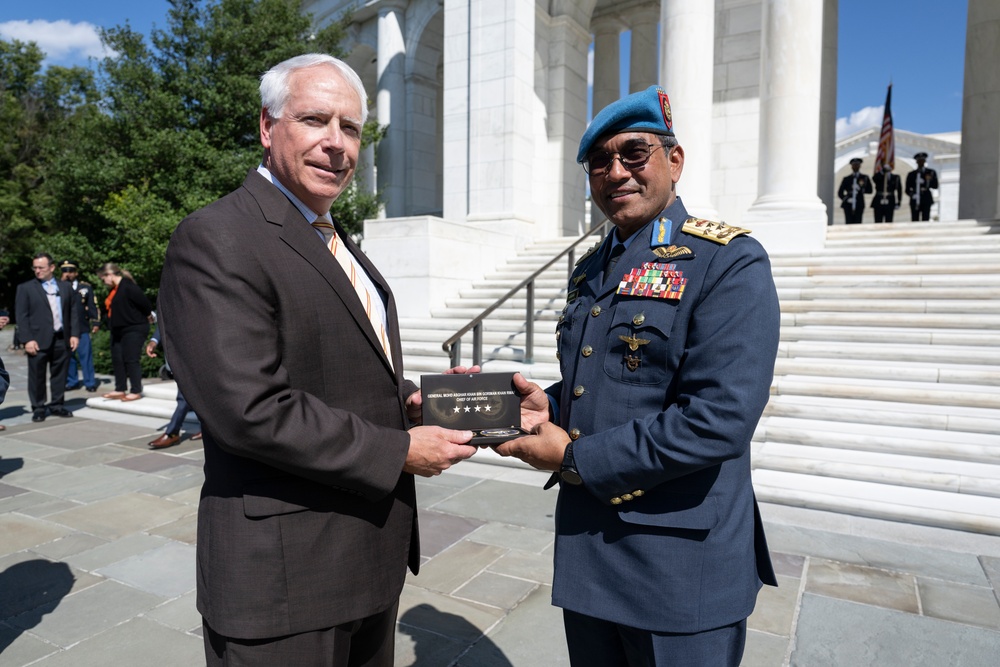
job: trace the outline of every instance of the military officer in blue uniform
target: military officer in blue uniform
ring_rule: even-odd
[[[497,451],[553,473],[560,486],[557,506],[553,603],[562,609],[572,665],[738,665],[743,652],[747,622],[762,584],[776,584],[751,481],[750,440],[768,399],[778,343],[779,308],[768,256],[747,230],[689,216],[675,191],[684,165],[684,152],[675,139],[667,94],[655,86],[612,103],[598,114],[581,140],[578,157],[588,175],[593,201],[615,226],[611,234],[579,260],[568,287],[567,302],[556,331],[562,379],[546,391],[516,375],[522,398],[523,425],[534,433],[498,446]]]

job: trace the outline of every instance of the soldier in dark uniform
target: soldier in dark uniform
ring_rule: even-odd
[[[550,483],[559,482],[552,603],[562,608],[572,665],[738,665],[743,651],[747,621],[762,583],[776,584],[750,478],[750,438],[768,400],[778,342],[778,301],[767,254],[747,230],[689,216],[675,191],[684,166],[684,152],[675,139],[667,94],[655,86],[607,106],[595,118],[581,140],[578,157],[588,175],[593,201],[615,227],[603,242],[582,257],[573,272],[557,335],[562,380],[545,391],[516,376],[531,435],[497,446],[497,452],[555,472]]]
[[[930,209],[934,200],[930,189],[938,189],[938,178],[935,170],[924,166],[927,158],[927,153],[919,152],[913,156],[917,163],[917,168],[907,174],[905,192],[910,198],[911,222],[920,220],[927,221],[930,217]]]
[[[853,173],[843,178],[837,193],[842,202],[841,206],[844,210],[846,224],[861,224],[863,212],[865,205],[864,194],[869,194],[873,192],[872,184],[867,175],[860,173],[860,167],[863,161],[861,158],[852,158],[850,162]]]
[[[94,290],[90,284],[78,278],[78,263],[67,260],[60,265],[61,279],[70,283],[80,301],[79,316],[79,341],[76,351],[70,357],[66,386],[66,390],[74,390],[81,386],[80,375],[82,371],[82,384],[88,392],[96,392],[98,387],[93,360],[91,334],[98,331],[100,323],[100,312]]]
[[[894,211],[900,207],[902,195],[901,177],[892,173],[891,168],[888,164],[882,164],[882,170],[873,176],[875,194],[872,203],[876,223],[887,222],[893,222]]]

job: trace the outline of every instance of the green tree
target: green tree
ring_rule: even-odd
[[[0,258],[4,258],[4,229],[8,238],[32,230],[24,244],[25,255],[43,248],[60,259],[69,256],[80,261],[90,276],[103,261],[114,261],[134,274],[138,283],[155,299],[165,247],[176,224],[187,214],[238,187],[248,170],[258,165],[262,152],[258,136],[260,75],[277,62],[302,53],[323,51],[342,58],[341,43],[349,18],[314,31],[311,17],[302,14],[300,0],[171,0],[165,29],[154,29],[147,39],[127,25],[102,30],[102,40],[113,54],[99,62],[96,79],[87,71],[49,69],[39,75],[42,55],[34,45],[20,45],[17,59],[0,50],[0,60],[13,62],[22,78],[47,94],[61,125],[38,125],[44,140],[35,162],[27,162],[16,180],[0,155],[0,209],[7,218],[0,218]],[[352,233],[359,233],[363,219],[374,215],[378,208],[377,197],[354,187],[339,200],[335,213]],[[33,99],[21,92],[25,83],[0,100],[0,120],[4,120],[9,96],[14,113]],[[19,262],[16,274],[24,280],[26,262]],[[378,139],[377,125],[367,129],[366,136]],[[4,78],[0,78],[0,94],[5,90]]]
[[[36,44],[15,41],[0,41],[0,124],[5,130],[0,137],[0,304],[9,301],[11,283],[25,275],[30,256],[45,248],[44,238],[73,225],[60,220],[57,214],[59,192],[47,178],[47,166],[58,158],[64,138],[72,134],[81,115],[97,98],[92,74],[84,68],[50,67],[42,71],[43,54]]]

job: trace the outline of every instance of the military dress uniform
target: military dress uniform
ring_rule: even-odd
[[[902,195],[901,179],[898,175],[881,171],[873,175],[872,179],[874,183],[875,193],[872,203],[873,210],[876,223],[887,222],[893,222],[894,212],[901,201]]]
[[[609,276],[604,274],[615,231],[579,260],[568,287],[567,302],[556,330],[562,380],[547,390],[556,420],[572,439],[570,451],[584,483],[577,485],[561,482],[557,506],[553,605],[588,616],[654,632],[696,633],[740,622],[752,612],[761,583],[776,585],[750,477],[750,440],[768,399],[778,341],[779,305],[766,253],[743,229],[690,218],[679,199],[634,235]]]
[[[92,329],[100,324],[100,313],[95,292],[90,284],[81,280],[76,280],[72,285],[75,292],[80,301],[79,316],[79,328],[80,334],[77,349],[70,357],[66,387],[68,391],[82,386],[80,376],[82,373],[82,385],[90,392],[96,391],[98,384],[94,366],[92,344],[90,333]],[[62,269],[69,267],[77,271],[77,264],[65,260],[61,265]]]
[[[919,168],[907,173],[905,191],[910,198],[911,221],[921,220],[926,221],[930,219],[930,209],[934,200],[930,189],[938,189],[938,178],[935,170],[927,167]]]
[[[869,194],[873,192],[872,183],[868,176],[859,172],[853,172],[842,179],[838,192],[838,196],[842,201],[841,206],[844,210],[846,224],[861,224],[865,202],[864,194]]]

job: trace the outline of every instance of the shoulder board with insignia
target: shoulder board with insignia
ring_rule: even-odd
[[[575,262],[575,266],[579,266],[581,263],[592,255],[597,251],[601,244],[601,242],[597,242],[596,244],[589,249]]]
[[[682,228],[682,232],[696,236],[724,245],[728,244],[731,239],[743,234],[749,234],[751,230],[743,228],[727,225],[723,222],[715,222],[704,219],[691,217],[687,220]]]

